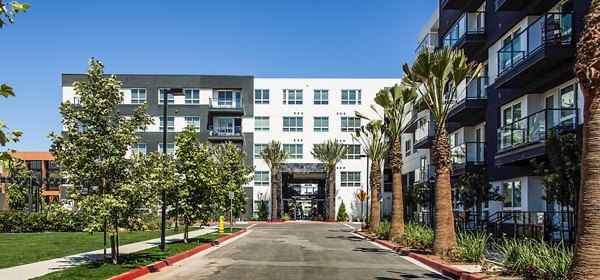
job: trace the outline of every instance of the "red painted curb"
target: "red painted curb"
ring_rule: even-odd
[[[109,278],[112,280],[126,280],[135,279],[144,275],[154,272],[158,272],[160,269],[173,264],[198,253],[214,246],[227,240],[242,234],[247,231],[245,228],[237,232],[218,239],[214,242],[203,244],[201,245],[186,251],[149,265],[131,270],[122,274]]]

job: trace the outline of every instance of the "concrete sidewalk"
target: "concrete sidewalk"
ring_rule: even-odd
[[[18,266],[2,269],[0,269],[0,278],[3,280],[12,280],[29,279],[47,274],[56,271],[84,264],[89,262],[103,259],[103,249],[93,251],[54,259]],[[151,248],[160,244],[160,238],[150,240],[143,241],[126,245],[120,246],[119,254],[125,254],[139,251]],[[189,232],[189,238],[217,231],[216,227],[211,227]],[[183,233],[166,236],[167,243],[183,240]],[[111,250],[108,248],[107,253]]]

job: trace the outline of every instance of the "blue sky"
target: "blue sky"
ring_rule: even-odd
[[[32,6],[26,14],[17,14],[16,23],[0,29],[1,51],[0,82],[9,84],[15,89],[16,97],[0,100],[0,118],[12,129],[22,130],[24,134],[20,142],[8,146],[21,151],[47,151],[51,143],[46,136],[51,131],[60,132],[61,120],[58,109],[61,98],[61,73],[85,73],[89,57],[99,58],[105,65],[107,73],[146,74],[240,74],[261,77],[305,77],[392,78],[402,76],[401,65],[414,59],[418,33],[433,11],[439,0],[268,0],[172,1],[140,0],[136,1],[22,0]]]

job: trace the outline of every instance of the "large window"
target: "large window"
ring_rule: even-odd
[[[301,89],[295,89],[297,90],[289,89],[288,90],[284,90],[283,95],[283,104],[294,105],[299,105],[303,104],[303,93]]]
[[[283,117],[283,131],[286,132],[299,132],[303,131],[303,117]]]
[[[164,104],[164,93],[165,89],[159,89],[158,105],[159,104]],[[174,95],[169,93],[167,97],[168,99],[168,104],[174,104]]]
[[[412,140],[410,139],[406,141],[405,142],[405,156],[407,157],[411,155],[412,153]]]
[[[342,95],[341,104],[344,105],[357,105],[361,104],[361,90],[342,90]]]
[[[360,118],[356,117],[342,117],[341,120],[341,132],[354,132],[356,128],[360,128],[361,124],[361,122]]]
[[[513,105],[508,107],[503,110],[503,125],[507,125],[512,123],[520,119],[521,119],[522,116],[521,103],[517,103]]]
[[[328,103],[329,91],[327,90],[314,90],[314,104],[317,105],[327,105]]]
[[[269,182],[270,180],[269,175],[269,171],[256,171],[255,174],[254,185],[257,186],[269,186]]]
[[[173,143],[167,143],[167,154],[174,154],[175,150],[175,144]],[[158,146],[159,153],[163,151],[163,145],[161,142]]]
[[[134,144],[131,149],[131,153],[134,154],[140,153],[145,154],[146,154],[147,150],[146,144],[144,143],[140,143],[138,144]]]
[[[131,90],[131,104],[142,104],[146,102],[146,89],[144,88],[134,88],[132,89]]]
[[[342,171],[341,174],[341,187],[360,187],[361,185],[361,172],[356,171],[352,171],[346,172]]]
[[[187,116],[189,117],[185,117],[186,125],[192,125],[196,131],[199,131],[200,129],[200,117],[198,116]]]
[[[360,159],[361,157],[361,145],[359,144],[348,144],[347,147],[347,153],[345,157],[345,159]]]
[[[174,121],[174,117],[167,117],[167,131],[170,132],[171,132],[175,130]],[[160,117],[159,130],[162,131],[163,131],[164,122],[164,118],[162,117]]]
[[[255,131],[269,131],[269,117],[263,116],[256,116],[255,119]]]
[[[290,156],[290,159],[302,159],[303,157],[303,145],[301,144],[285,144],[284,143],[283,148],[287,150]]]
[[[521,182],[519,181],[514,181],[510,182],[504,182],[503,185],[504,208],[520,208],[521,206]]]
[[[184,89],[185,99],[185,104],[199,104],[200,102],[200,90],[198,89]]]
[[[314,132],[328,132],[329,130],[329,117],[314,117]]]
[[[256,89],[255,92],[255,100],[254,98],[255,104],[269,104],[269,90],[267,89]]]
[[[254,147],[254,158],[256,159],[260,159],[262,158],[260,154],[264,148],[265,148],[266,144],[255,144]]]

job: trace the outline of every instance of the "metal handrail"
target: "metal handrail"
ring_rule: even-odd
[[[438,47],[437,43],[438,39],[438,33],[436,32],[430,32],[419,42],[418,46],[415,51],[417,54],[424,50],[432,50]]]
[[[479,77],[475,78],[472,78],[469,82],[461,92],[461,94],[457,94],[454,98],[455,99],[452,103],[451,109],[463,103],[467,100],[483,100],[487,99],[487,95],[488,77]]]
[[[465,36],[468,34],[485,34],[485,11],[477,11],[479,12],[464,13],[459,19],[452,27],[448,33],[444,36],[443,43],[443,47],[452,47]],[[475,26],[471,26],[469,20],[470,16],[478,17],[478,15],[483,15],[481,22],[476,22]]]
[[[466,142],[462,144],[451,148],[451,158],[453,165],[478,164],[485,164],[485,142]]]
[[[222,137],[233,136],[241,136],[242,134],[242,127],[240,126],[226,127],[224,128],[211,126],[210,128],[209,126],[209,135],[211,136],[215,136],[219,137],[224,136]]]

